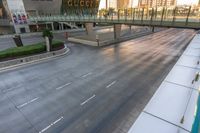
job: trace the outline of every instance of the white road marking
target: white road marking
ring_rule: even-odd
[[[39,99],[38,97],[36,98],[35,98],[25,103],[18,106],[16,107],[20,109],[21,108],[22,108],[27,105],[34,102],[35,101]]]
[[[82,106],[88,102],[92,99],[96,97],[96,95],[93,95],[93,96],[89,98],[80,104]]]
[[[13,90],[21,86],[19,84],[15,86],[8,89],[3,89],[2,92],[5,93]]]
[[[109,88],[117,82],[115,81],[113,81],[113,82],[106,86],[106,88]]]
[[[86,74],[80,77],[85,78],[88,76],[92,75],[93,74],[91,72]]]
[[[39,132],[39,133],[43,133],[44,132],[54,125],[60,121],[65,117],[61,116],[60,118],[56,120],[46,127],[40,131]]]
[[[68,83],[57,88],[55,89],[58,90],[59,90],[65,87],[70,85],[71,83],[72,82]]]

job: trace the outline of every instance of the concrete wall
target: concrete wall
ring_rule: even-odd
[[[94,24],[92,23],[85,23],[85,25],[86,31],[88,35],[93,35],[94,34],[93,27]]]
[[[38,12],[40,14],[56,14],[60,13],[61,3],[62,5],[62,0],[23,0],[25,8],[25,9],[28,13],[33,12]]]
[[[119,39],[121,34],[121,24],[114,24],[114,39]]]
[[[13,34],[14,32],[14,28],[11,26],[0,26],[0,34]]]

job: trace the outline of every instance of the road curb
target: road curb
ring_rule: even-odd
[[[39,63],[60,57],[66,55],[70,52],[70,50],[65,44],[65,47],[63,49],[56,51],[40,54],[26,57],[22,58],[20,58],[8,61],[0,62],[0,72],[2,72],[15,69],[28,65]]]

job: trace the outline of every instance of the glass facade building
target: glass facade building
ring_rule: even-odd
[[[78,15],[82,16],[87,15],[94,15],[98,13],[99,3],[100,5],[100,0],[0,0],[0,19],[7,19],[7,21],[12,22],[12,24],[16,33],[20,33],[29,32],[29,27],[33,27],[38,24],[30,23],[28,23],[27,19],[29,16],[44,15],[50,15],[48,16],[55,15]],[[59,26],[58,22],[55,27],[55,28]]]

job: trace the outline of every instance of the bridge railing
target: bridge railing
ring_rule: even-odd
[[[178,7],[170,8],[172,7],[145,8],[135,8],[125,9],[121,9],[107,13],[99,11],[96,15],[83,15],[85,14],[79,15],[62,14],[46,15],[30,16],[30,20],[35,22],[42,21],[63,21],[88,22],[103,22],[114,23],[135,24],[141,25],[170,26],[180,27],[182,26],[192,28],[192,27],[196,28],[200,28],[200,10],[190,6],[190,7]]]
[[[199,96],[196,107],[197,108],[195,116],[195,120],[193,124],[192,131],[191,133],[199,133],[200,129],[200,94]]]

